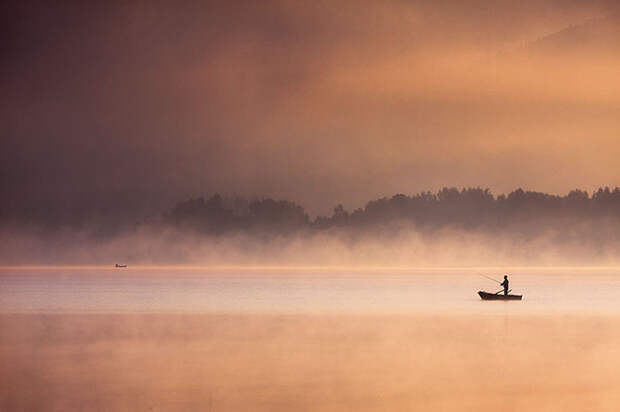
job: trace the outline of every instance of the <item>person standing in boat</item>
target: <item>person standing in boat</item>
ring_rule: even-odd
[[[504,279],[502,283],[499,285],[503,286],[504,290],[504,295],[508,295],[509,287],[509,283],[508,276],[506,275],[504,275]]]

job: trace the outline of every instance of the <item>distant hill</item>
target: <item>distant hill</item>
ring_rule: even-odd
[[[561,30],[541,38],[531,43],[527,47],[528,51],[536,53],[618,53],[620,50],[620,12],[603,18],[591,19],[580,25],[572,25]]]

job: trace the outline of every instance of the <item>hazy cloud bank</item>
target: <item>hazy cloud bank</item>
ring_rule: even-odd
[[[146,227],[110,238],[96,239],[90,233],[70,230],[47,236],[21,231],[0,231],[0,263],[5,264],[66,264],[111,265],[119,263],[155,265],[170,264],[241,266],[252,265],[281,266],[293,265],[306,266],[492,266],[586,265],[591,266],[620,265],[620,241],[599,241],[594,237],[561,239],[564,232],[552,230],[533,236],[511,233],[488,233],[446,228],[432,233],[417,230],[400,224],[396,233],[366,233],[354,236],[339,229],[288,234],[263,238],[246,234],[230,234],[219,236],[205,236],[171,229],[156,231]]]

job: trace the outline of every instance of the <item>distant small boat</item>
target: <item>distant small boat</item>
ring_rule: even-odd
[[[482,291],[478,291],[479,296],[483,300],[522,300],[522,295],[510,295],[512,294],[505,295],[502,293],[498,294],[494,293],[490,293]]]
[[[128,266],[125,264],[117,264],[119,263],[115,264],[115,267],[118,268],[125,268]]]

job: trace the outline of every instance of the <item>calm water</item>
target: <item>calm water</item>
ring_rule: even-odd
[[[475,293],[480,289],[495,291],[500,288],[470,269],[421,270],[362,270],[276,269],[266,270],[148,269],[72,269],[52,268],[44,269],[4,269],[0,273],[0,411],[288,411],[555,411],[620,411],[620,271],[607,269],[510,269],[513,292],[525,294],[522,302],[482,302]],[[501,277],[501,271],[484,270],[485,274]]]
[[[390,269],[354,270],[296,269],[146,269],[5,269],[0,271],[0,311],[12,313],[131,313],[135,312],[258,313],[401,313],[454,313],[483,314],[498,311],[512,313],[581,313],[620,313],[620,270],[606,269],[511,269],[511,292],[525,295],[523,302],[482,302],[475,292],[479,290],[496,291],[502,288],[471,269],[402,270]],[[485,270],[485,274],[501,279],[501,273]]]

